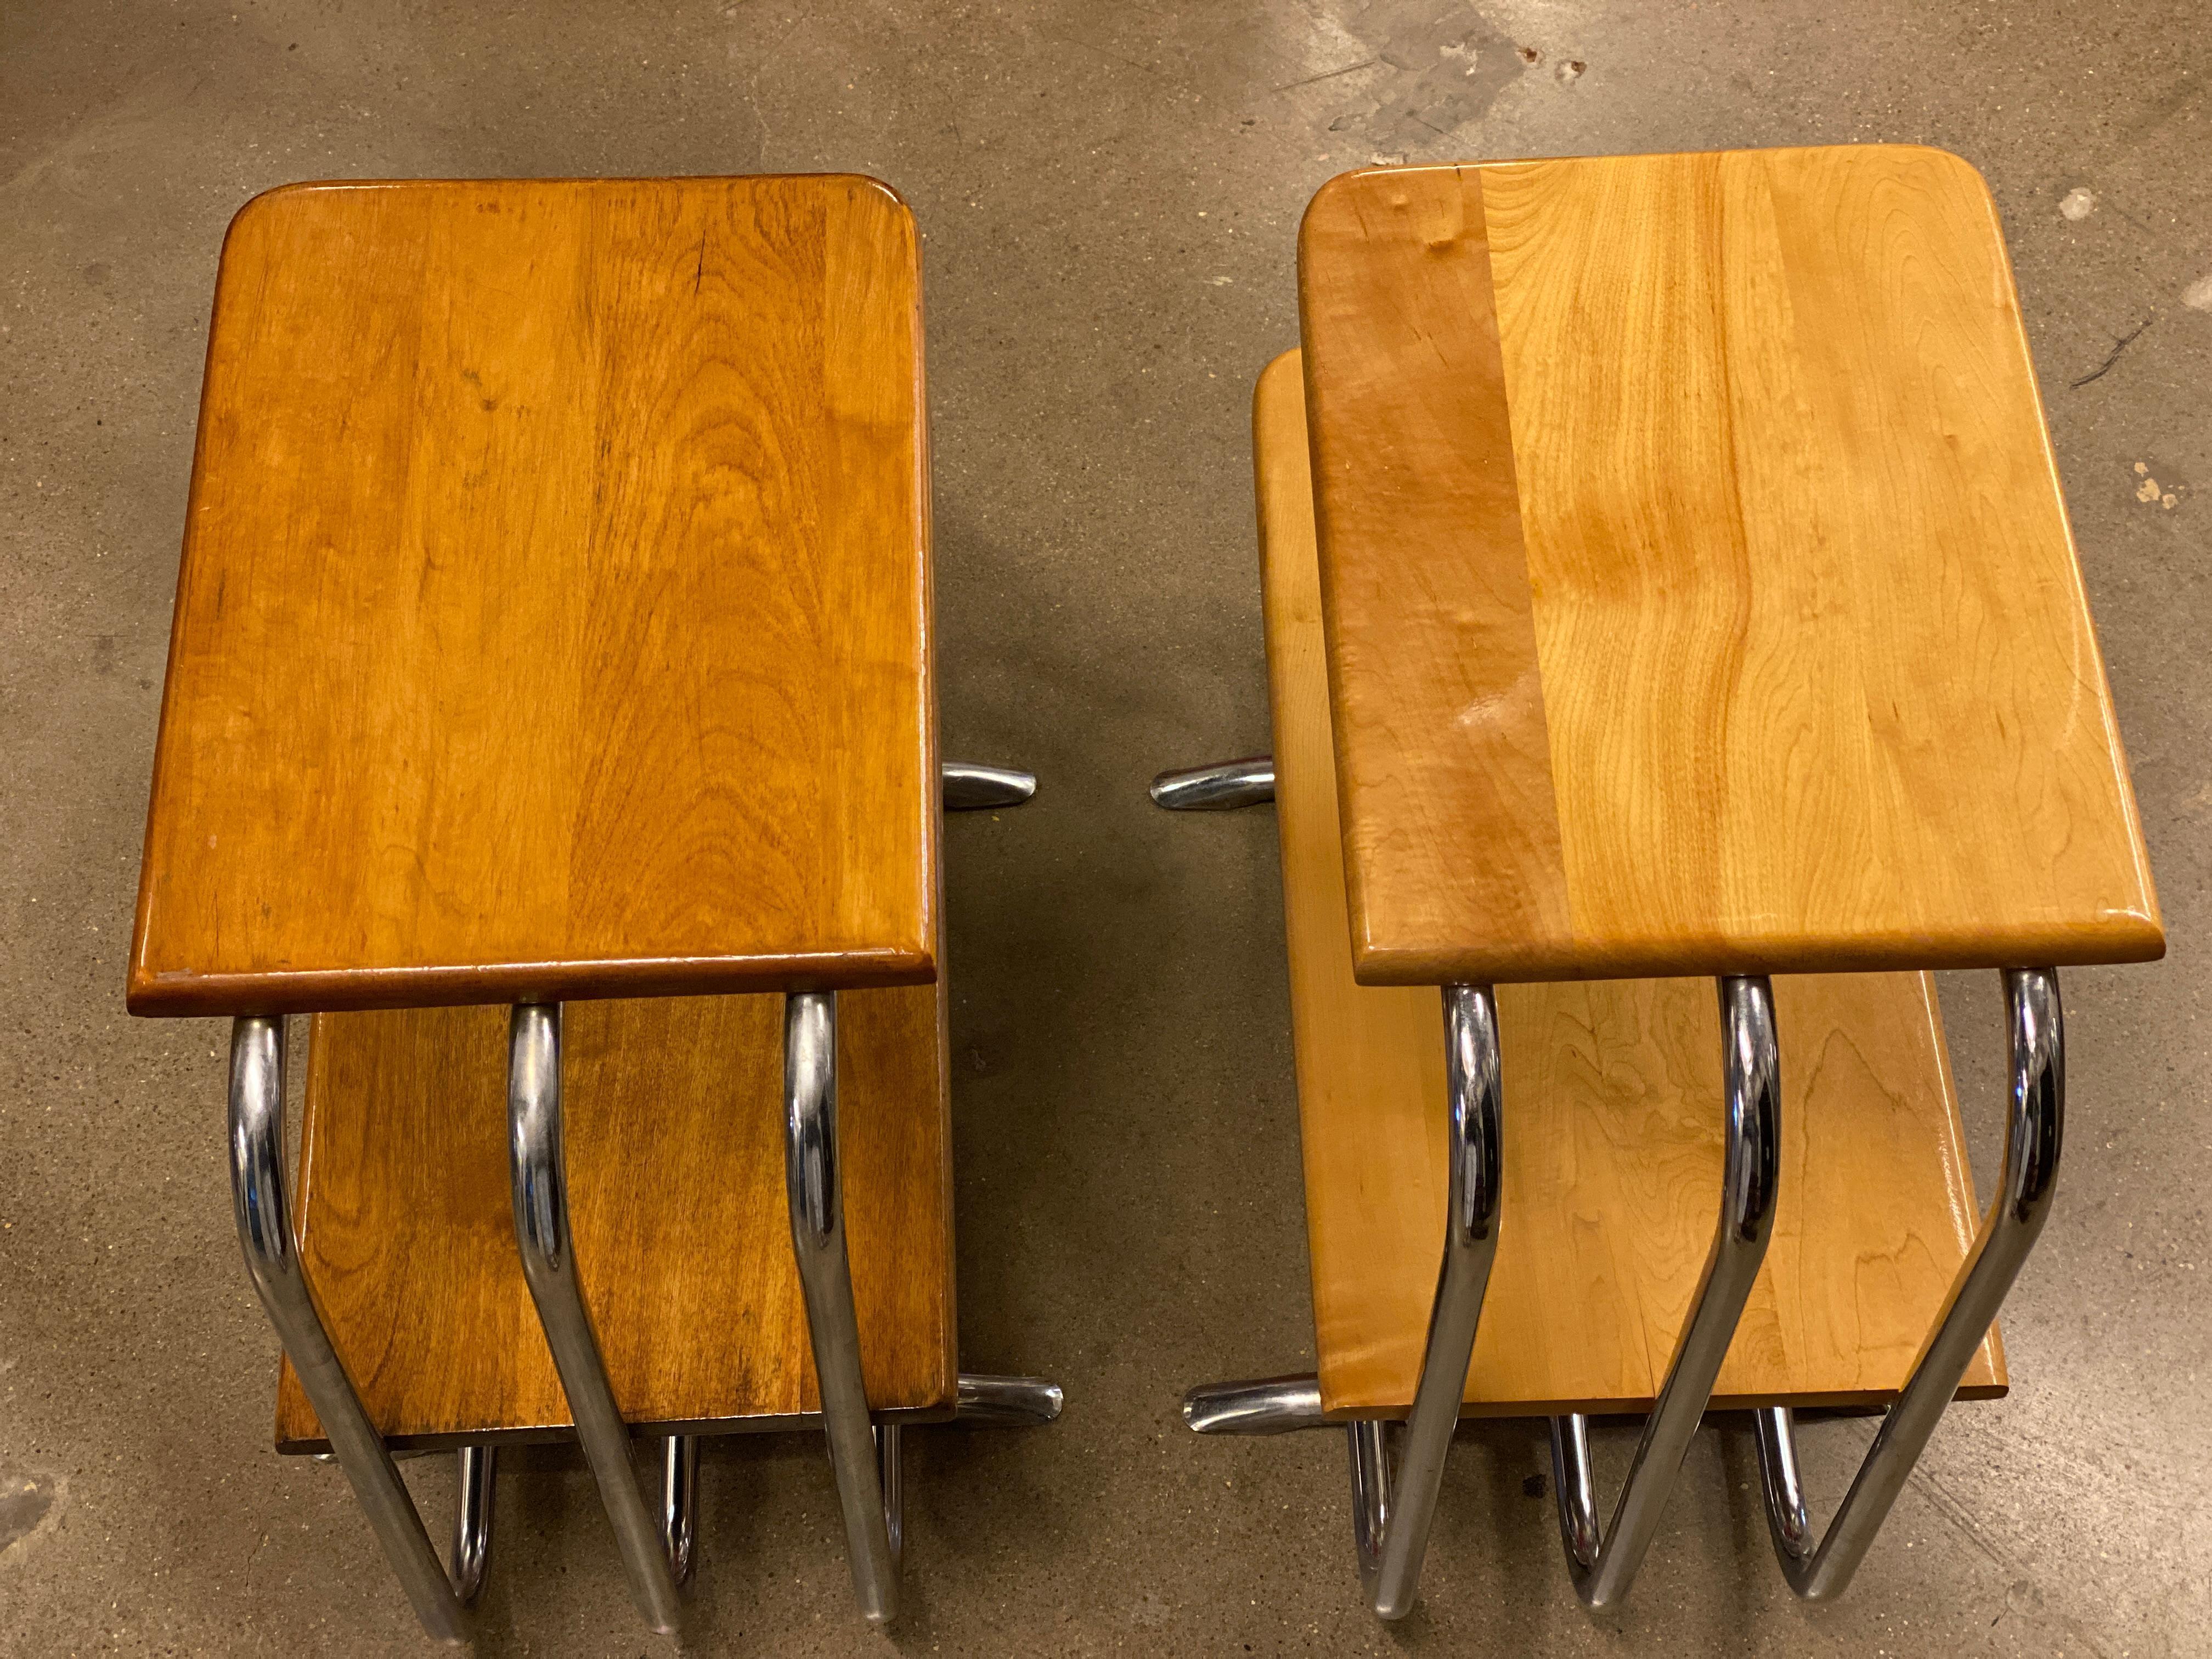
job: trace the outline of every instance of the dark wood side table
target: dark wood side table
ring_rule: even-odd
[[[1048,1419],[1059,1390],[1036,1379],[960,1377],[955,1365],[939,896],[942,806],[1014,804],[1035,787],[1025,774],[939,763],[933,673],[927,471],[916,232],[903,203],[872,179],[829,176],[650,180],[431,181],[293,186],[255,199],[231,227],[218,285],[130,975],[134,1013],[234,1017],[230,1104],[234,1198],[249,1267],[286,1349],[279,1440],[335,1450],[427,1629],[460,1638],[489,1542],[490,1449],[505,1439],[575,1432],[593,1468],[640,1609],[658,1630],[677,1626],[698,1432],[819,1422],[828,1435],[862,1610],[881,1621],[896,1610],[902,1421]],[[393,1469],[391,1444],[461,1448],[461,1511],[450,1578]],[[315,1013],[295,1240],[283,1158],[284,1017]],[[641,1492],[629,1455],[634,1427],[666,1438],[659,1504]]]

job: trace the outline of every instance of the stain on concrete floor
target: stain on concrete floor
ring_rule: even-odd
[[[1400,155],[1410,146],[1422,147],[1483,116],[1498,95],[1524,69],[1523,53],[1473,8],[1457,0],[1372,0],[1346,27],[1373,52],[1371,62],[1389,70],[1375,89],[1380,101],[1347,112],[1330,123],[1330,131],[1364,130],[1379,150]]]
[[[0,1559],[20,1547],[58,1518],[61,1484],[54,1476],[0,1474]]]
[[[0,1467],[68,1484],[35,1534],[0,1555],[0,1653],[416,1654],[424,1648],[337,1472],[270,1454],[276,1350],[240,1267],[223,1168],[220,1024],[127,1020],[120,992],[215,259],[227,219],[254,191],[302,177],[866,170],[914,204],[926,243],[944,730],[949,751],[1034,766],[1044,787],[1031,807],[947,827],[952,999],[955,1121],[963,1360],[1060,1379],[1067,1415],[1038,1434],[909,1436],[908,1616],[888,1638],[854,1617],[823,1457],[788,1437],[710,1448],[690,1652],[763,1654],[2198,1655],[2211,1650],[2212,1279],[2199,1162],[2211,1144],[2203,935],[2212,898],[2212,547],[2188,482],[2212,476],[2212,50],[2191,5],[1522,0],[1449,9],[1377,0],[1219,0],[1160,8],[1015,0],[377,6],[309,0],[15,0],[0,13]],[[1313,190],[1386,147],[1370,124],[1383,110],[1412,161],[1893,139],[1944,145],[1984,169],[2002,215],[2173,945],[2163,964],[2067,975],[2072,1112],[2057,1211],[2005,1316],[2013,1393],[1948,1418],[1846,1601],[1796,1606],[1768,1558],[1748,1425],[1723,1418],[1698,1437],[1632,1602],[1615,1619],[1583,1613],[1558,1559],[1539,1424],[1471,1425],[1455,1443],[1419,1608],[1386,1632],[1358,1606],[1341,1443],[1327,1437],[1200,1443],[1175,1415],[1185,1385],[1312,1363],[1273,823],[1264,813],[1171,820],[1145,799],[1153,770],[1267,747],[1247,421],[1253,375],[1297,337],[1293,237]],[[659,1653],[629,1607],[598,1506],[574,1457],[548,1450],[507,1460],[481,1652]],[[1981,1176],[1995,1171],[2000,1020],[1990,978],[1948,975],[1945,1011]],[[1816,1510],[1833,1503],[1871,1430],[1838,1419],[1802,1436]],[[404,1466],[442,1538],[451,1460]],[[1595,1436],[1605,1491],[1619,1481],[1633,1434]],[[2120,334],[2157,319],[2093,380]]]

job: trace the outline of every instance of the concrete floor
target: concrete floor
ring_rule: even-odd
[[[1034,1436],[916,1434],[909,1459],[909,1613],[890,1638],[854,1615],[818,1445],[785,1437],[711,1449],[691,1650],[729,1653],[1968,1653],[2160,1656],[2210,1652],[2212,1270],[2201,1168],[2212,1143],[2203,992],[2212,791],[2206,514],[2212,511],[2212,55],[2195,4],[1604,3],[1584,0],[1217,0],[1212,4],[411,4],[8,0],[0,11],[0,1650],[9,1653],[413,1653],[421,1639],[337,1473],[270,1452],[276,1349],[238,1262],[221,1146],[222,1025],[127,1020],[120,993],[211,283],[225,221],[255,191],[307,177],[866,170],[896,184],[927,231],[945,747],[1042,775],[1033,808],[949,830],[963,1352],[971,1367],[1047,1370],[1066,1385],[1065,1420]],[[1627,1614],[1586,1617],[1559,1563],[1537,1425],[1471,1428],[1455,1448],[1419,1610],[1386,1632],[1358,1606],[1338,1440],[1200,1443],[1175,1418],[1186,1383],[1311,1364],[1273,831],[1268,814],[1175,821],[1145,801],[1152,770],[1267,746],[1245,419],[1253,374],[1294,337],[1292,231],[1324,178],[1378,156],[1496,156],[1877,140],[1945,145],[1983,168],[2002,210],[2173,941],[2164,964],[2068,975],[2074,1115],[2060,1207],[2007,1313],[2014,1394],[1948,1419],[1848,1600],[1818,1611],[1793,1604],[1768,1556],[1743,1421],[1702,1433]],[[507,1473],[482,1651],[647,1654],[580,1467],[547,1451]],[[1986,1181],[2000,1061],[1995,985],[1978,976],[1944,988]],[[1869,1431],[1850,1421],[1807,1430],[1810,1474],[1832,1501]],[[1466,43],[1477,73],[1437,76],[1438,46]],[[442,1460],[410,1467],[442,1517]],[[1630,1439],[1603,1436],[1611,1480]]]

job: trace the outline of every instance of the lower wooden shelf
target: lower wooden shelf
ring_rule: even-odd
[[[1720,1022],[1713,983],[1701,980],[1510,985],[1498,989],[1504,1072],[1504,1177],[1499,1243],[1465,1396],[1469,1415],[1643,1412],[1651,1407],[1686,1316],[1718,1215],[1722,1156]],[[1352,977],[1299,362],[1292,352],[1264,372],[1255,402],[1255,439],[1276,773],[1320,1381],[1324,1409],[1340,1417],[1403,1415],[1414,1391],[1444,1230],[1445,1090],[1441,997],[1434,988],[1359,987]],[[1714,1394],[1712,1406],[1875,1406],[1894,1398],[1939,1313],[1976,1225],[1972,1188],[1932,983],[1924,974],[1796,976],[1774,982],[1783,1073],[1782,1188],[1771,1244]],[[1966,1373],[1960,1398],[2002,1395],[2007,1375],[1994,1328]]]
[[[819,1408],[785,1199],[781,996],[573,1002],[563,1014],[567,1164],[578,1266],[619,1407],[635,1427],[709,1431],[770,1426]],[[374,1423],[398,1446],[554,1436],[572,1422],[517,1257],[511,1208],[505,1103],[507,1010],[479,1007],[319,1016],[313,1024],[299,1182],[302,1258],[328,1327]],[[941,984],[840,995],[840,1112],[846,1218],[868,1397],[874,1409],[950,1417],[957,1393],[949,1156]],[[325,1449],[320,1429],[287,1363],[280,1377],[276,1436],[280,1451]]]

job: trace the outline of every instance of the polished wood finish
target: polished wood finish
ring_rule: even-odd
[[[440,182],[293,186],[254,199],[231,227],[218,283],[142,878],[129,1005],[140,1014],[239,1013],[927,981],[934,972],[938,817],[917,252],[911,215],[885,186],[854,176],[653,180]]]
[[[1357,971],[1364,983],[1419,983],[2124,961],[2160,956],[2164,941],[2124,760],[2062,502],[1996,217],[1979,176],[1958,158],[1925,149],[1874,146],[1401,168],[1346,174],[1315,198],[1301,234],[1300,286],[1334,722]]]
[[[1718,1217],[1722,1154],[1720,1024],[1711,981],[1678,980],[1505,986],[1498,994],[1504,1066],[1504,1181],[1500,1238],[1465,1397],[1474,1414],[1647,1410],[1662,1378]],[[1255,398],[1255,440],[1276,775],[1319,1368],[1325,1407],[1340,1415],[1401,1414],[1411,1403],[1445,1228],[1443,1019],[1437,990],[1356,983],[1348,927],[1300,374],[1295,352],[1269,366]],[[1879,1404],[1899,1389],[1972,1240],[1974,1198],[1931,984],[1924,975],[1784,978],[1775,984],[1784,1079],[1781,1200],[1770,1250],[1719,1381],[1715,1403]],[[2003,1391],[2002,1355],[1993,1331],[1960,1390],[1972,1398]]]
[[[617,1403],[633,1426],[763,1427],[819,1407],[785,1201],[781,998],[761,996],[580,1002],[563,1013],[566,1153],[577,1262]],[[299,1186],[303,1262],[336,1346],[378,1427],[401,1444],[557,1431],[572,1421],[526,1288],[514,1242],[506,1128],[507,1009],[480,1007],[330,1015],[314,1021]],[[840,996],[840,1136],[850,1256],[868,1397],[874,1408],[944,1414],[955,1402],[954,1279],[941,986],[849,992]],[[320,1449],[321,1432],[287,1364],[280,1384],[277,1438],[283,1450]]]

